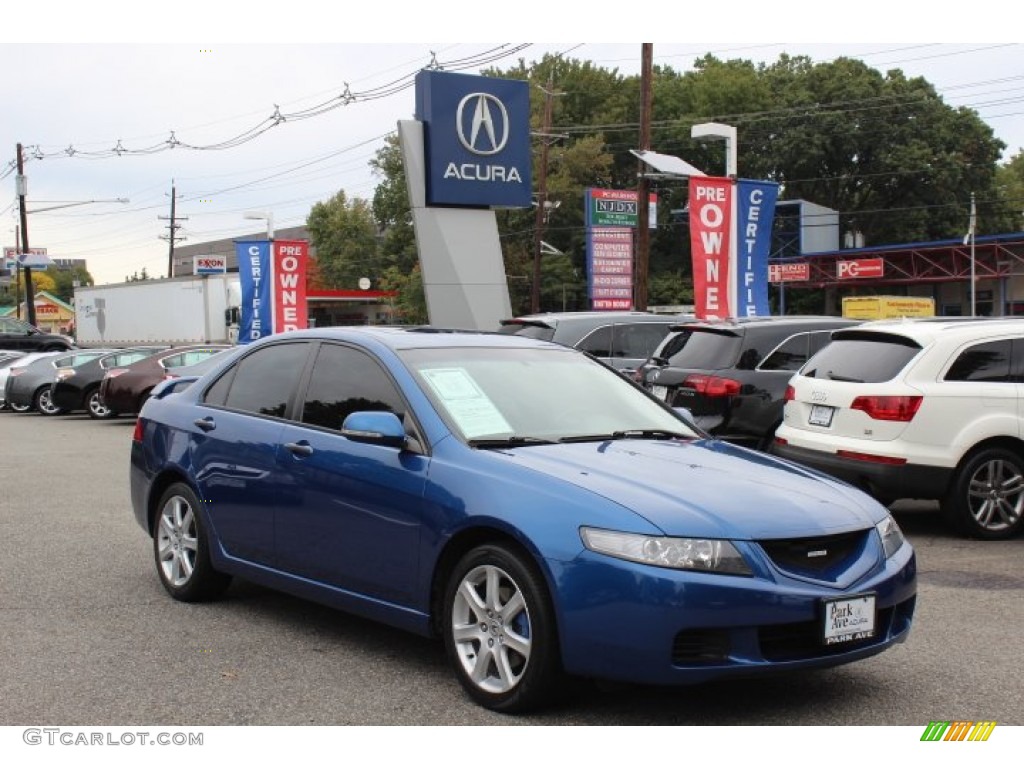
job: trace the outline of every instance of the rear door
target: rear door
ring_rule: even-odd
[[[227,555],[263,565],[274,565],[274,523],[276,514],[285,514],[302,504],[303,492],[292,475],[279,466],[277,455],[285,419],[292,409],[311,344],[305,341],[265,345],[245,356],[214,382],[197,404],[197,418],[191,436],[191,453],[201,501]]]

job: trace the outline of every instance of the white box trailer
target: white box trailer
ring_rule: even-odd
[[[80,347],[123,346],[150,344],[236,343],[238,331],[238,315],[241,299],[239,275],[228,273],[141,281],[76,288],[74,297],[76,341]]]

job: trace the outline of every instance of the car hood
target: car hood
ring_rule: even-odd
[[[635,512],[669,535],[737,539],[791,538],[838,533],[872,527],[884,517],[884,508],[859,491],[779,459],[718,441],[618,440],[601,442],[524,447],[501,452],[520,466],[589,491]]]

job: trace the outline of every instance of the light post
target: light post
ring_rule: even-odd
[[[272,241],[274,238],[274,234],[273,213],[269,211],[248,211],[243,214],[243,218],[251,220],[266,220],[267,224],[267,237],[268,241]]]
[[[730,178],[737,178],[737,129],[733,126],[717,123],[702,123],[691,126],[691,138],[708,138],[721,139],[725,141],[726,162],[725,175]]]

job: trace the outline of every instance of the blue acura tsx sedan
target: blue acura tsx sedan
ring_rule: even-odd
[[[137,420],[131,454],[131,495],[136,519],[152,538],[157,575],[173,599],[196,602],[219,596],[235,576],[442,640],[456,675],[472,699],[491,709],[510,712],[540,707],[559,691],[563,675],[658,684],[685,684],[737,676],[840,665],[877,654],[909,636],[916,596],[915,554],[886,508],[857,489],[811,470],[710,438],[677,413],[608,367],[578,351],[522,337],[422,329],[329,328],[275,335],[253,344],[198,379],[176,379],[158,386]]]

